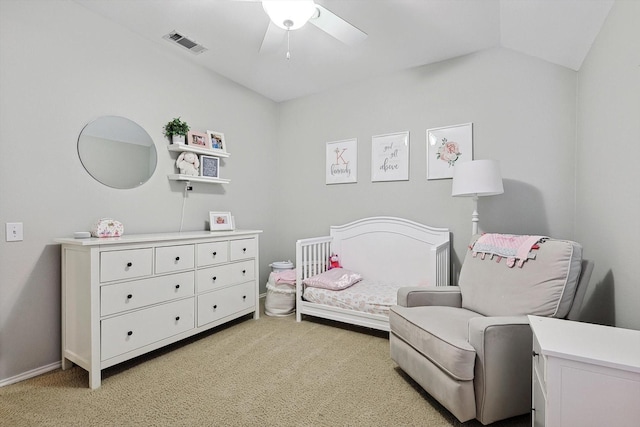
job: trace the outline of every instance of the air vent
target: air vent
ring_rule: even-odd
[[[163,36],[163,38],[173,43],[175,43],[195,54],[199,54],[207,50],[205,47],[197,43],[193,40],[175,31],[173,31]]]

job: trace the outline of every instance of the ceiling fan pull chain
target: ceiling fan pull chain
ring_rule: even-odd
[[[289,60],[290,60],[290,28],[288,28],[287,31],[287,48],[286,59]]]

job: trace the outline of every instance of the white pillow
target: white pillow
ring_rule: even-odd
[[[303,284],[307,286],[332,290],[343,290],[362,280],[362,276],[359,274],[349,270],[341,268],[333,268],[323,273],[304,279]]]

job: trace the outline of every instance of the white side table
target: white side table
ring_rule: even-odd
[[[528,316],[533,332],[533,407],[532,426],[565,427],[639,426],[640,418],[640,331],[544,317]]]

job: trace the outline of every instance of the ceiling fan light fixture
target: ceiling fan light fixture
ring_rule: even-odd
[[[316,12],[316,6],[313,0],[263,0],[262,4],[265,11],[273,23],[280,28],[287,30],[295,30],[300,28],[306,24]]]

